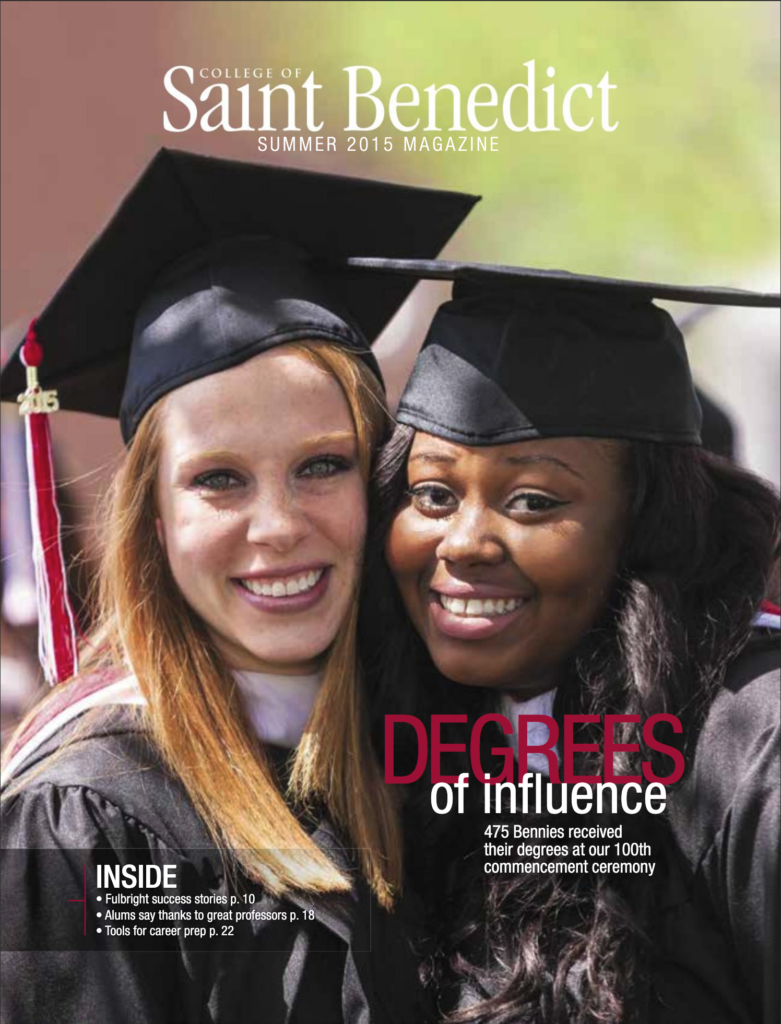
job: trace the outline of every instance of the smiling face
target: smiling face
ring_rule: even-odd
[[[604,608],[614,578],[623,534],[625,495],[621,477],[621,448],[614,442],[570,438],[535,440],[483,448],[466,447],[420,432],[415,436],[408,462],[408,495],[395,517],[386,544],[386,555],[409,615],[439,670],[447,677],[463,684],[501,688],[525,698],[557,685],[557,671]]]
[[[187,602],[206,625],[230,668],[293,674],[311,672],[336,636],[357,587],[366,525],[366,496],[360,469],[355,428],[346,399],[336,379],[300,355],[282,346],[230,369],[184,385],[165,398],[161,426],[161,456],[157,489],[158,531],[173,577]]]

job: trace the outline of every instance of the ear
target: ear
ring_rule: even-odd
[[[162,521],[159,517],[155,519],[155,526],[158,540],[161,547],[165,552],[166,547],[165,540],[165,536]]]

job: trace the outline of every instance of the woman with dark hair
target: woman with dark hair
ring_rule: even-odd
[[[516,729],[519,715],[551,715],[562,728],[567,715],[578,715],[570,750],[575,776],[598,779],[605,773],[604,715],[618,715],[614,775],[642,780],[644,761],[656,778],[671,778],[671,752],[683,752],[686,773],[668,792],[666,815],[572,816],[566,824],[622,825],[624,841],[651,843],[654,876],[568,872],[484,874],[480,851],[488,822],[474,783],[465,815],[433,815],[423,783],[407,804],[419,851],[409,851],[421,886],[426,884],[434,923],[428,970],[447,1020],[465,1022],[742,1021],[777,1019],[778,668],[777,614],[759,613],[779,547],[778,498],[765,483],[699,447],[699,414],[682,339],[669,315],[651,303],[651,296],[778,305],[778,297],[663,288],[545,273],[460,267],[453,300],[439,309],[400,404],[396,431],[380,457],[375,573],[382,547],[398,587],[377,616],[394,645],[378,646],[377,668],[389,698],[410,678],[418,681],[409,710],[427,721],[430,713],[463,712],[468,722],[445,737],[468,747],[469,730],[482,713],[502,711]],[[489,724],[481,735],[481,767],[495,779],[504,765],[499,730]],[[666,754],[650,748],[642,723],[657,713],[677,716],[681,728],[665,734]],[[465,755],[451,754],[443,774],[471,771]],[[564,823],[561,814],[524,817],[525,826]],[[405,610],[412,623],[401,643],[396,627]],[[548,774],[549,761],[531,757],[528,768]]]

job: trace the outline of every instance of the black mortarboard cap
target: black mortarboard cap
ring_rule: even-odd
[[[653,304],[654,297],[690,302],[754,306],[779,306],[780,296],[727,289],[684,287],[592,277],[553,271],[442,262],[356,259],[350,265],[415,278],[454,279],[453,299],[438,309],[397,410],[398,421],[467,446],[493,445],[541,437],[572,436],[623,438],[682,444],[700,444],[701,411],[696,397],[682,335],[669,313]]]
[[[700,432],[703,447],[717,455],[731,460],[735,458],[735,426],[727,410],[700,387],[696,385],[695,390],[702,414],[702,420]]]
[[[57,388],[62,408],[120,417],[124,439],[133,435],[143,414],[161,396],[186,382],[233,366],[274,346],[305,338],[330,340],[357,349],[379,377],[380,371],[369,346],[410,292],[414,280],[363,274],[346,266],[345,257],[367,255],[433,257],[439,252],[477,200],[474,196],[207,157],[164,148],[159,151],[108,224],[37,320],[37,335],[45,354],[40,373],[42,387]],[[14,400],[25,387],[24,367],[13,357],[3,370],[0,397]]]

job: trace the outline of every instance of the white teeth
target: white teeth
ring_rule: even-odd
[[[239,579],[240,584],[247,590],[256,595],[278,598],[297,595],[313,588],[323,575],[324,570],[320,569],[299,577],[279,580],[274,580],[273,582],[250,579]]]
[[[485,600],[453,598],[442,594],[438,594],[439,601],[444,608],[453,614],[469,617],[477,617],[500,616],[516,610],[523,603],[523,599],[500,599],[496,600],[490,599]]]

